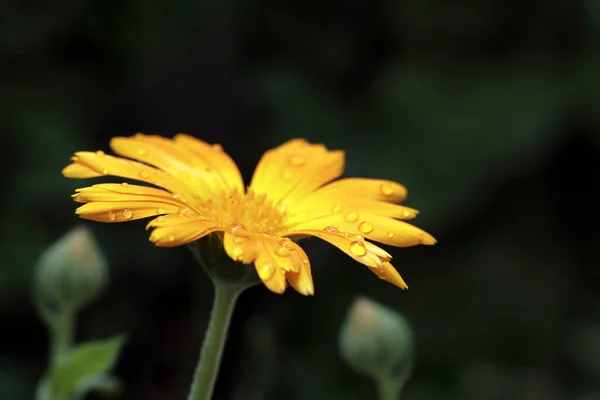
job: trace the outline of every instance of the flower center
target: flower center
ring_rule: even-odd
[[[246,231],[253,233],[266,233],[272,235],[284,231],[284,226],[283,222],[284,212],[274,207],[272,202],[263,194],[257,195],[250,189],[247,193],[241,194],[238,192],[222,192],[219,198],[215,200],[211,199],[200,204],[197,208],[200,215],[220,226],[227,227],[233,224],[242,224]]]

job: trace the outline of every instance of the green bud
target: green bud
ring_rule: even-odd
[[[407,321],[398,313],[392,310],[366,298],[358,298],[353,303],[348,313],[341,331],[340,340],[340,349],[343,356],[351,367],[360,373],[366,374],[378,380],[382,379],[399,381],[400,385],[405,381],[411,370],[414,350],[413,333]]]
[[[217,233],[213,233],[204,237],[189,244],[189,248],[198,262],[199,262],[212,279],[233,286],[244,288],[260,283],[260,280],[253,265],[244,264],[233,260],[225,253],[221,236]]]
[[[38,305],[42,314],[55,313],[67,308],[75,310],[86,305],[97,297],[107,282],[108,273],[105,259],[97,245],[92,233],[84,227],[78,227],[71,230],[45,250],[40,257],[35,268],[34,291]]]

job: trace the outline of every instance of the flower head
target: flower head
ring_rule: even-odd
[[[75,212],[83,218],[101,222],[124,222],[154,216],[146,228],[154,228],[149,239],[159,246],[177,246],[192,242],[214,232],[221,236],[225,251],[232,259],[247,264],[253,263],[262,282],[273,292],[283,293],[287,282],[300,293],[307,295],[314,292],[309,261],[304,251],[292,238],[315,236],[330,243],[369,268],[378,276],[402,288],[408,287],[390,263],[391,255],[368,240],[401,247],[435,243],[435,239],[424,231],[403,221],[416,217],[416,210],[396,204],[406,198],[406,188],[392,181],[357,178],[336,179],[342,174],[345,154],[341,151],[329,151],[322,145],[311,144],[302,139],[295,139],[266,152],[257,165],[250,186],[246,189],[236,163],[216,144],[212,145],[187,135],[178,134],[172,139],[151,135],[137,134],[131,137],[115,137],[110,142],[111,149],[123,158],[108,155],[103,152],[77,152],[72,159],[73,163],[64,168],[63,175],[72,178],[89,178],[109,175],[143,182],[155,187],[124,183],[106,183],[78,189],[73,196],[75,201],[83,203]]]

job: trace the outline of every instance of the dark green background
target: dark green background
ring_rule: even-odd
[[[248,183],[261,152],[293,137],[303,137],[347,152],[346,175],[395,179],[409,187],[408,205],[422,211],[414,222],[440,240],[437,246],[389,250],[411,290],[404,292],[382,281],[337,250],[314,239],[305,244],[312,261],[316,295],[307,299],[290,290],[280,297],[259,286],[244,294],[234,319],[216,395],[216,399],[374,399],[371,382],[354,374],[337,355],[337,334],[347,307],[356,296],[365,295],[404,312],[415,328],[418,350],[416,369],[405,393],[404,400],[600,399],[600,274],[598,255],[600,148],[600,4],[598,0],[547,1],[535,0],[255,1],[5,0],[0,4],[0,134],[2,183],[0,245],[0,398],[28,399],[46,364],[46,337],[30,303],[31,268],[42,250],[74,225],[84,224],[94,231],[110,262],[111,284],[102,297],[81,314],[77,338],[85,341],[127,331],[131,338],[115,371],[126,383],[122,399],[185,399],[212,300],[211,285],[185,248],[161,249],[149,244],[143,222],[113,225],[78,221],[70,195],[75,188],[92,182],[65,180],[59,172],[74,151],[108,149],[109,137],[143,132],[170,136],[181,131],[220,144],[237,160]]]

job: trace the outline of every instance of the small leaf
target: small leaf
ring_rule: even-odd
[[[88,381],[94,377],[104,374],[110,370],[114,365],[125,340],[125,335],[119,335],[112,338],[90,342],[76,346],[59,365],[53,368],[50,374],[50,382],[52,387],[52,391],[55,396],[73,396],[84,382]]]

